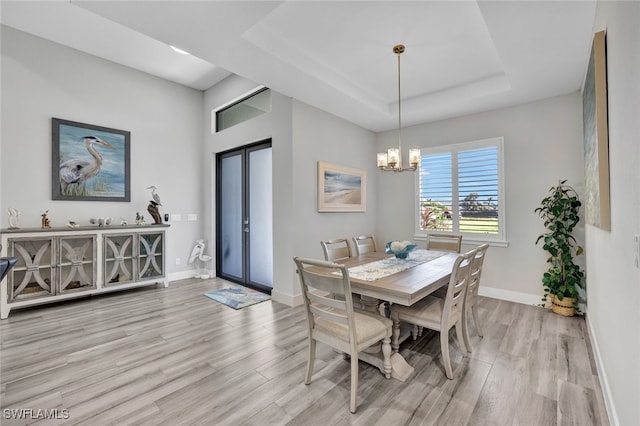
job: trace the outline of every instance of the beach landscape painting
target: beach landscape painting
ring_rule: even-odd
[[[366,171],[333,164],[321,161],[318,161],[318,212],[362,212],[366,211]]]
[[[90,201],[130,201],[130,162],[129,158],[130,148],[130,132],[66,120],[52,118],[52,199],[57,200]]]

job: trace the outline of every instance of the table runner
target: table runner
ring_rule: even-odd
[[[406,259],[398,259],[392,257],[349,268],[349,277],[359,279],[365,281],[372,281],[397,273],[416,266],[436,259],[447,254],[447,252],[431,251],[418,249],[411,252]]]

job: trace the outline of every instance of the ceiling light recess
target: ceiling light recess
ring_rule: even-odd
[[[170,48],[176,52],[177,52],[184,55],[191,55],[190,53],[186,51],[172,45],[170,45]]]

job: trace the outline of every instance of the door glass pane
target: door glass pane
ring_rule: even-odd
[[[222,273],[242,279],[242,235],[243,231],[242,220],[242,159],[241,154],[222,158],[221,170],[222,174],[221,203],[221,245],[222,251],[220,255],[222,265]]]
[[[250,261],[249,268],[249,280],[273,288],[273,247],[272,224],[272,148],[267,148],[249,152],[249,199],[250,217],[249,224],[250,228],[249,245]]]

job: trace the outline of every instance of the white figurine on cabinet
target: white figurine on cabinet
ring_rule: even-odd
[[[19,221],[20,211],[14,207],[10,207],[8,210],[9,214],[9,228],[12,229],[18,229],[19,227]]]

